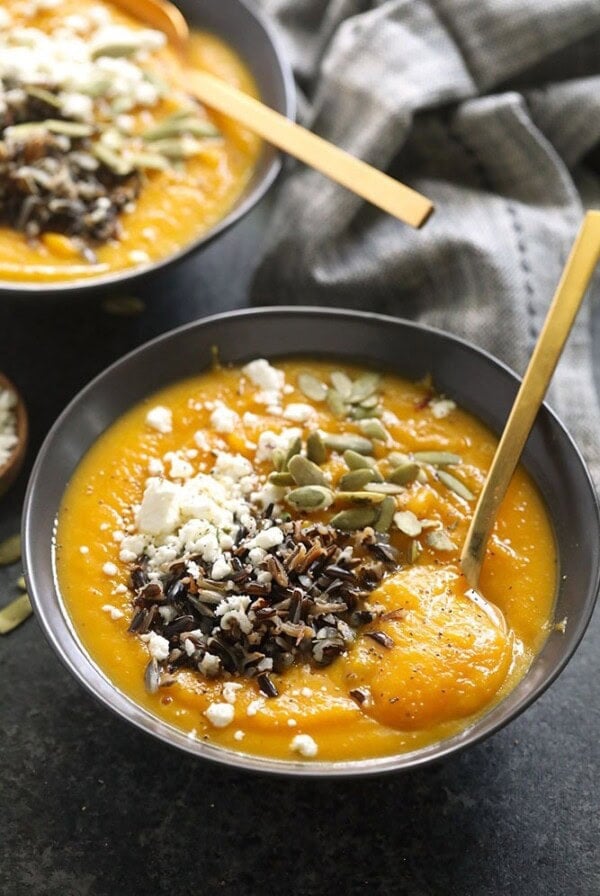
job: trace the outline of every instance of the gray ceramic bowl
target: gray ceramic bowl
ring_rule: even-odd
[[[258,86],[261,97],[268,106],[290,118],[295,116],[295,90],[292,73],[273,28],[265,17],[260,14],[250,0],[173,0],[185,16],[190,25],[214,33],[237,52],[250,70]],[[145,277],[180,260],[203,247],[223,233],[250,211],[263,196],[274,181],[281,167],[281,157],[277,151],[265,144],[252,177],[230,212],[206,233],[194,239],[179,251],[152,264],[117,272],[88,281],[66,282],[52,284],[18,283],[0,280],[0,296],[19,298],[83,296]]]
[[[166,334],[126,356],[94,380],[70,404],[53,427],[40,452],[30,480],[23,519],[23,541],[27,581],[37,616],[49,641],[74,676],[104,704],[137,727],[185,751],[230,765],[258,771],[315,776],[352,775],[375,773],[424,765],[481,740],[508,722],[535,700],[563,669],[581,639],[590,618],[599,585],[600,547],[599,511],[594,490],[580,454],[560,422],[546,406],[540,412],[524,453],[524,461],[545,499],[554,527],[560,563],[560,581],[555,610],[556,619],[569,618],[565,634],[552,633],[524,679],[506,698],[469,729],[442,742],[408,754],[343,763],[279,761],[248,756],[192,740],[151,715],[118,691],[85,652],[66,615],[54,576],[52,543],[56,516],[66,484],[82,456],[104,429],[145,396],[173,381],[199,373],[210,364],[212,346],[218,344],[223,361],[239,362],[262,356],[272,359],[296,354],[339,358],[360,362],[416,379],[431,372],[437,387],[497,431],[501,430],[518,388],[518,378],[497,360],[463,341],[436,330],[379,315],[306,308],[280,308],[238,312],[212,317]]]

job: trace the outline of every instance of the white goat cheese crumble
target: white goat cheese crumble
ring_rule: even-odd
[[[223,728],[228,726],[233,721],[235,713],[233,705],[226,703],[212,703],[207,709],[204,714],[212,725],[217,728]]]
[[[452,411],[456,409],[456,403],[450,399],[440,398],[435,398],[428,403],[433,415],[437,419],[442,419],[448,416]]]
[[[230,433],[234,432],[240,421],[239,415],[233,410],[228,407],[219,401],[211,414],[210,421],[212,426],[216,432],[223,433]]]
[[[146,643],[149,652],[152,658],[160,662],[166,660],[169,654],[169,641],[165,638],[152,631],[139,636]]]
[[[101,607],[101,610],[109,614],[112,620],[117,620],[123,617],[124,615],[123,611],[113,605],[106,604]]]
[[[151,535],[158,535],[162,533],[171,532],[176,528],[180,518],[180,487],[164,479],[158,478],[152,478],[148,480],[142,501],[136,517],[136,525],[141,532]]]
[[[252,383],[260,389],[270,391],[280,392],[284,388],[285,382],[285,376],[283,372],[275,368],[265,359],[257,359],[245,365],[242,369],[242,373],[250,379]]]
[[[312,758],[316,756],[318,752],[318,746],[315,740],[310,735],[304,734],[297,734],[292,740],[290,746],[291,750],[298,753],[306,758]]]
[[[145,419],[146,424],[151,428],[163,434],[172,432],[172,411],[164,406],[158,405],[149,410]]]
[[[302,423],[306,422],[315,416],[315,411],[310,405],[303,403],[289,403],[283,410],[283,417],[294,422]]]

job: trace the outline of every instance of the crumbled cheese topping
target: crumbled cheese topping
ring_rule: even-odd
[[[37,28],[17,26],[0,32],[0,79],[28,85],[54,85],[59,91],[58,98],[63,116],[91,120],[93,104],[90,100],[102,84],[102,91],[122,113],[139,106],[152,107],[159,102],[159,92],[156,86],[146,78],[140,63],[146,59],[147,54],[164,46],[166,39],[162,32],[146,29],[136,29],[95,21],[93,16],[71,16],[62,21],[61,27],[47,33]],[[132,47],[128,58],[111,56],[111,46]],[[0,19],[0,25],[9,26],[5,16]]]
[[[448,416],[452,411],[456,409],[456,403],[450,399],[440,398],[435,398],[430,400],[429,405],[433,415],[437,419],[442,419]]]
[[[261,697],[254,700],[249,703],[246,710],[246,714],[250,717],[255,716],[260,709],[265,705],[265,699]]]
[[[217,728],[223,728],[229,725],[233,721],[235,713],[234,707],[228,703],[212,703],[207,709],[204,714],[212,725]]]
[[[234,682],[228,681],[223,685],[222,692],[223,699],[228,703],[232,705],[236,703],[238,691],[242,688],[242,684],[238,682]]]
[[[158,405],[148,411],[145,421],[148,426],[160,433],[168,433],[172,431],[172,411],[166,407]]]
[[[169,652],[169,643],[167,639],[159,635],[153,631],[140,635],[141,639],[146,642],[151,657],[159,662],[167,659]]]
[[[279,392],[283,390],[285,383],[285,376],[283,372],[274,367],[265,359],[257,359],[245,365],[242,369],[243,374],[248,377],[254,385],[263,390]]]
[[[318,752],[318,746],[315,740],[310,735],[304,734],[297,734],[292,740],[290,746],[291,750],[298,753],[306,758],[312,758],[316,756]]]
[[[114,606],[109,604],[102,605],[102,610],[110,615],[111,619],[117,620],[123,617],[124,615],[123,611],[118,608]]]
[[[221,402],[218,402],[214,410],[212,411],[210,419],[211,425],[216,432],[223,433],[233,433],[239,424],[239,415],[234,411]]]
[[[302,432],[301,428],[290,428],[278,433],[267,430],[261,432],[259,436],[257,450],[255,456],[255,461],[259,463],[270,460],[275,449],[286,450],[295,439],[301,436]]]
[[[290,403],[284,408],[283,413],[284,418],[300,423],[304,423],[315,417],[315,411],[310,405],[303,403]]]

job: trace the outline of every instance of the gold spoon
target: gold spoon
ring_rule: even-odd
[[[478,590],[479,578],[489,536],[500,504],[505,494],[580,306],[600,257],[600,211],[588,211],[585,216],[568,259],[496,451],[473,515],[460,558],[463,571],[470,589],[466,594],[505,627],[501,611],[483,597]]]
[[[430,200],[412,189],[288,119],[262,103],[207,72],[186,67],[181,79],[181,86],[207,106],[237,121],[269,143],[315,169],[385,211],[415,228],[421,227],[432,214],[434,207]],[[184,61],[189,35],[189,28],[181,12],[168,0],[113,0],[114,4],[140,20],[163,32]]]

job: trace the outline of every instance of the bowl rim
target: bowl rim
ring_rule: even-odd
[[[35,494],[56,437],[74,409],[88,398],[102,381],[137,356],[163,343],[178,339],[181,334],[213,324],[240,318],[285,317],[289,315],[370,321],[380,325],[393,325],[447,339],[471,353],[479,356],[518,386],[522,379],[506,364],[468,340],[429,325],[373,312],[306,306],[278,306],[247,308],[210,315],[161,334],[118,359],[96,376],[74,396],[58,417],[49,431],[38,453],[27,485],[21,527],[25,576],[35,614],[46,638],[63,664],[95,699],[121,718],[171,747],[181,749],[192,755],[240,770],[296,777],[361,777],[422,768],[483,741],[515,719],[543,694],[562,672],[579,646],[591,619],[600,587],[600,561],[595,562],[595,575],[587,594],[575,629],[570,627],[570,645],[550,671],[545,674],[509,713],[480,729],[486,714],[470,726],[444,740],[414,751],[343,762],[282,760],[242,753],[198,740],[191,740],[182,732],[154,716],[113,685],[108,675],[100,669],[81,643],[64,608],[56,580],[54,560],[52,556],[54,591],[61,634],[67,634],[76,653],[75,658],[64,649],[51,618],[52,602],[36,587],[34,522]],[[544,401],[541,410],[561,432],[587,487],[594,511],[593,527],[600,532],[600,502],[585,460],[570,434],[555,412]],[[76,659],[82,658],[104,681],[129,709],[129,714],[96,689]],[[85,452],[77,459],[79,464]]]
[[[263,141],[262,152],[271,151],[272,155],[265,172],[240,203],[236,205],[210,229],[165,258],[160,258],[149,264],[118,270],[96,277],[71,281],[66,280],[40,284],[30,281],[25,282],[0,279],[0,297],[20,296],[30,298],[54,297],[87,295],[116,285],[131,284],[141,279],[160,272],[165,268],[177,264],[196,251],[208,245],[231,228],[250,212],[262,199],[280,174],[283,164],[281,152]],[[232,0],[250,17],[254,19],[272,48],[273,55],[281,80],[284,107],[280,113],[291,120],[295,120],[297,109],[297,93],[292,68],[280,36],[273,23],[252,0]],[[242,57],[243,62],[250,68],[248,61]]]

